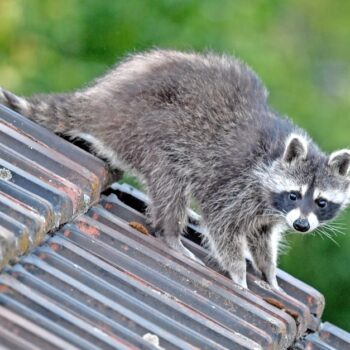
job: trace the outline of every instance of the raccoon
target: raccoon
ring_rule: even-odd
[[[326,156],[304,131],[269,107],[267,90],[254,71],[238,59],[211,53],[202,54],[177,52],[172,50],[155,50],[128,57],[105,75],[83,89],[70,93],[39,95],[28,98],[19,97],[1,88],[0,102],[53,131],[73,139],[79,137],[90,143],[95,154],[107,160],[112,168],[134,171],[146,184],[151,201],[148,216],[157,235],[169,247],[193,259],[197,258],[181,244],[180,235],[184,230],[187,218],[186,211],[191,199],[195,199],[199,207],[205,229],[205,239],[211,253],[223,270],[227,271],[235,283],[247,289],[245,253],[249,251],[255,268],[261,271],[272,288],[279,289],[276,277],[276,270],[279,243],[287,229],[307,234],[337,216],[350,202],[350,181],[348,174],[350,163],[350,151],[345,149]]]

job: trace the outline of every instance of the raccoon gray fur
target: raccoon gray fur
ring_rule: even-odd
[[[199,206],[205,228],[206,241],[213,256],[238,285],[247,287],[245,253],[249,252],[257,269],[261,270],[270,284],[277,289],[276,268],[279,242],[287,228],[306,234],[332,219],[348,205],[350,196],[348,171],[350,163],[350,150],[337,151],[328,156],[321,151],[304,131],[285,118],[280,117],[267,103],[267,91],[255,73],[239,60],[224,55],[185,53],[168,50],[154,50],[146,53],[130,56],[105,75],[87,87],[72,93],[40,95],[29,98],[19,97],[5,90],[0,90],[0,102],[55,132],[72,138],[79,137],[91,143],[95,153],[109,161],[111,167],[132,170],[146,183],[152,202],[149,213],[155,231],[168,246],[194,259],[194,255],[181,244],[180,237],[186,223],[186,208],[193,197]]]

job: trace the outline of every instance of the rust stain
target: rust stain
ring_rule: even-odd
[[[93,212],[92,219],[97,220],[99,218],[99,214],[95,212],[94,214]]]
[[[145,235],[149,235],[149,232],[145,226],[144,226],[140,223],[134,221],[130,221],[132,222],[129,222],[129,226],[135,229]]]
[[[286,309],[283,309],[286,313],[293,317],[297,322],[299,318],[299,314],[295,311],[288,308],[284,308]]]
[[[47,254],[45,253],[40,253],[39,256],[40,259],[45,260],[47,256]]]
[[[5,293],[9,291],[9,287],[6,285],[0,285],[0,293]]]
[[[64,230],[63,235],[66,237],[70,236],[71,232],[68,230]]]
[[[0,195],[4,197],[14,203],[14,204],[19,206],[22,207],[30,212],[35,213],[33,214],[38,214],[36,210],[32,207],[24,203],[20,200],[16,198],[9,195],[5,192],[0,191]]]
[[[65,184],[62,185],[51,182],[49,184],[56,188],[56,189],[65,193],[71,200],[73,205],[73,209],[76,213],[79,209],[79,203],[83,194],[81,189],[74,188],[72,183],[70,183],[70,186]]]
[[[1,124],[5,125],[8,128],[15,131],[17,133],[21,135],[26,137],[32,141],[48,148],[48,146],[31,135],[26,133],[21,129],[12,124],[9,123],[4,120],[1,120]]]
[[[109,210],[113,208],[113,205],[111,203],[107,203],[104,205],[105,209]]]
[[[283,303],[276,299],[270,297],[266,297],[262,299],[264,300],[271,305],[272,305],[280,309],[284,309],[285,307],[285,305]]]
[[[54,251],[58,251],[60,248],[60,246],[56,243],[51,243],[50,246],[50,248],[54,250]]]
[[[81,164],[78,164],[72,160],[69,156],[61,153],[55,149],[50,147],[47,143],[47,141],[44,142],[23,131],[22,129],[17,127],[14,125],[3,120],[1,120],[0,123],[2,123],[6,129],[6,133],[13,136],[17,139],[19,139],[24,143],[33,148],[41,153],[45,153],[49,149],[50,158],[57,160],[62,164],[68,163],[68,168],[78,172],[82,172],[83,176],[88,178],[91,183],[95,183],[94,190],[96,198],[94,199],[96,200],[98,199],[100,184],[99,178],[101,172],[106,178],[106,170],[103,164],[99,166],[101,169],[98,168],[98,173],[96,174],[86,168]],[[64,126],[64,123],[59,124]],[[47,138],[47,135],[44,137]]]
[[[126,275],[135,280],[139,282],[143,285],[147,287],[151,287],[152,286],[153,290],[158,291],[158,288],[157,288],[153,286],[152,285],[140,277],[134,274],[127,270],[124,270],[123,268],[122,272]]]
[[[286,308],[284,304],[278,300],[270,297],[267,297],[262,299],[266,301],[266,302],[280,309],[291,316],[292,317],[298,322],[299,316],[299,315],[296,311],[289,308]]]
[[[100,236],[100,232],[96,227],[90,226],[84,222],[81,222],[81,221],[76,224],[80,231],[81,231],[89,236],[96,237]]]

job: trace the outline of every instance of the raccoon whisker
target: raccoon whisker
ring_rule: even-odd
[[[338,228],[333,226],[332,224],[326,224],[323,226],[327,229],[331,230],[335,235],[339,234],[343,235],[347,234],[345,232],[341,231],[342,230]]]
[[[327,234],[327,237],[333,242],[335,242],[333,243],[339,247],[340,247],[340,245],[331,235]]]
[[[336,223],[331,222],[333,223],[328,223],[324,224],[324,226],[337,228],[341,228],[343,229],[347,228],[348,225],[344,224]]]
[[[338,236],[339,233],[340,235],[345,236],[345,233],[341,231],[337,230],[336,231],[333,227],[333,229],[331,229],[332,233],[336,236]]]
[[[343,226],[339,226],[332,224],[327,224],[327,225],[337,229],[344,229],[344,230],[348,228],[348,225]]]
[[[324,228],[331,231],[332,233],[337,234],[339,230],[338,230],[330,225],[324,225]]]
[[[322,240],[324,240],[324,238],[321,232],[318,231],[320,230],[316,231],[312,234],[315,235],[316,234],[321,237]]]
[[[318,235],[323,239],[321,240],[325,240],[325,238],[328,238],[324,231],[319,229],[320,230],[316,231]]]
[[[339,243],[327,232],[324,230],[319,229],[318,231],[324,235],[325,237],[329,239],[335,244],[339,247],[340,247]]]
[[[348,225],[344,222],[340,222],[339,221],[335,222],[328,223],[326,224],[331,224],[333,226],[343,227],[347,227]]]
[[[321,227],[326,228],[333,228],[333,226],[331,224],[327,223],[323,224],[322,223]]]
[[[332,227],[327,227],[329,226],[323,228],[327,231],[327,232],[336,235],[334,236],[338,236],[338,234],[342,235],[346,235],[345,234],[342,230]]]
[[[337,236],[337,232],[333,231],[333,229],[329,228],[325,228],[331,231],[331,234]]]

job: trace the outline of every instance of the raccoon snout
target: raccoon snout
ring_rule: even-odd
[[[308,232],[312,232],[314,230],[319,226],[319,222],[317,216],[313,213],[306,214],[302,213],[300,209],[296,208],[292,210],[286,215],[286,220],[290,228],[292,228],[296,231],[304,233]]]
[[[308,220],[306,219],[300,218],[296,220],[295,220],[293,224],[294,229],[301,232],[307,232],[310,228],[310,224]]]

